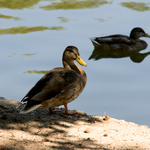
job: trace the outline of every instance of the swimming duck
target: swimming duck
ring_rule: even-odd
[[[95,47],[96,46],[102,46],[105,48],[103,49],[120,50],[141,50],[146,48],[148,44],[144,41],[139,39],[141,37],[150,37],[150,35],[149,35],[146,33],[145,32],[142,28],[138,27],[137,27],[133,29],[132,30],[129,37],[125,35],[118,34],[107,36],[91,38],[91,40]]]
[[[74,114],[78,112],[74,111],[69,111],[67,107],[67,104],[77,98],[83,90],[86,84],[87,79],[86,74],[82,68],[76,64],[74,62],[75,59],[79,64],[83,66],[87,66],[85,62],[81,59],[78,49],[74,46],[69,46],[64,50],[62,60],[63,64],[63,68],[55,68],[51,70],[40,79],[35,85],[25,96],[22,100],[22,102],[27,102],[20,112],[22,114],[28,113],[36,109],[40,109],[49,108],[49,111],[52,112],[52,108],[57,106],[64,105],[65,107],[65,114]]]

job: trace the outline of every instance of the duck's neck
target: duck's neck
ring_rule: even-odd
[[[139,39],[139,36],[136,34],[131,32],[130,37],[131,38],[135,40]]]
[[[63,61],[63,64],[64,68],[69,69],[71,69],[75,71],[79,74],[81,74],[81,73],[77,66],[74,62],[68,63],[65,61]]]

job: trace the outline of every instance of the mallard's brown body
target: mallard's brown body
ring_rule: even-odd
[[[20,113],[26,113],[30,112],[30,109],[32,112],[32,108],[40,109],[47,108],[51,108],[69,103],[70,102],[77,98],[83,90],[86,84],[87,79],[86,74],[82,68],[75,64],[74,63],[74,59],[78,59],[77,56],[79,56],[79,53],[76,47],[70,46],[69,45],[64,52],[63,57],[63,62],[64,68],[55,68],[51,70],[40,79],[35,85],[26,95],[22,100],[23,102],[27,102],[27,103]],[[86,64],[79,58],[79,64],[81,60],[81,65],[87,66],[86,65]]]
[[[133,29],[132,30],[130,34],[130,36],[129,36],[118,34],[107,36],[91,38],[91,40],[94,46],[99,47],[102,49],[111,50],[125,50],[129,51],[136,50],[141,50],[146,48],[148,44],[144,41],[139,39],[141,37],[150,37],[150,35],[149,35],[146,33],[145,32],[142,28],[137,27]]]

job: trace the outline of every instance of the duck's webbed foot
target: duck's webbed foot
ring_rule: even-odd
[[[77,114],[78,112],[74,110],[68,110],[68,108],[67,104],[64,104],[65,110],[64,112],[64,110],[56,109],[49,108],[49,113],[60,114],[67,114],[72,115],[73,114]]]
[[[63,110],[57,109],[55,109],[49,108],[49,113],[60,114],[64,113],[63,112]]]
[[[73,114],[77,114],[79,112],[72,110],[68,110],[67,104],[64,104],[65,110],[65,114],[71,114],[69,115]]]

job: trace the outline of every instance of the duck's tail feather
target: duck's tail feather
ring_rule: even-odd
[[[26,108],[26,104],[27,105],[26,103],[22,109],[21,108],[20,114],[25,114],[37,109],[38,108],[42,105],[40,104],[39,104],[32,106],[28,108]]]
[[[102,45],[96,41],[95,42],[95,38],[90,38],[90,39],[95,47]]]

